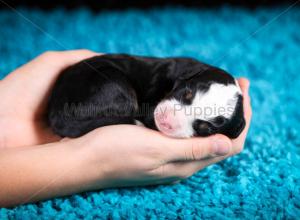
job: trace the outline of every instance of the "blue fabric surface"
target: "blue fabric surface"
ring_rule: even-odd
[[[32,219],[36,217],[65,219],[86,218],[126,218],[151,219],[164,218],[173,219],[178,217],[188,219],[193,217],[219,219],[233,218],[248,219],[283,219],[297,219],[300,215],[300,114],[299,110],[300,100],[300,8],[294,8],[278,17],[286,7],[261,8],[251,11],[246,9],[225,7],[212,9],[163,8],[144,11],[134,10],[94,13],[86,9],[79,9],[67,12],[61,8],[47,12],[18,8],[19,15],[9,10],[0,11],[0,78],[37,55],[47,50],[59,50],[79,48],[87,48],[101,52],[124,52],[143,55],[166,56],[191,56],[221,67],[238,76],[247,76],[251,81],[251,93],[253,109],[253,121],[244,151],[240,154],[221,163],[211,166],[179,184],[164,186],[106,190],[75,195],[17,207],[12,209],[0,209],[0,218]]]

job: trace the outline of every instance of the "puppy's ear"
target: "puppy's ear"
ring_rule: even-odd
[[[242,95],[238,95],[238,99],[236,107],[232,117],[228,125],[223,134],[227,135],[230,138],[237,138],[241,133],[245,127],[246,126],[246,122],[244,116],[243,103],[243,99]]]
[[[233,139],[237,138],[242,132],[245,127],[246,123],[245,119],[244,118],[240,118],[237,124],[236,124],[229,129],[227,130],[222,134],[224,134],[230,138]]]

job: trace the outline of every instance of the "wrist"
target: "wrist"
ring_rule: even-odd
[[[104,183],[107,176],[105,173],[104,168],[107,164],[101,159],[101,155],[103,155],[103,152],[99,152],[99,146],[94,146],[95,144],[91,142],[89,138],[83,137],[69,141],[68,142],[69,148],[73,149],[74,155],[77,161],[76,176],[77,181],[80,183],[82,191],[93,190],[100,189],[105,187]],[[74,147],[76,149],[74,152]],[[98,145],[101,143],[97,143]]]
[[[93,167],[89,159],[89,151],[85,150],[86,146],[76,144],[76,140],[52,143],[48,144],[19,148],[4,149],[1,151],[0,168],[0,204],[11,205],[22,203],[32,202],[54,197],[68,195],[98,188],[94,183],[97,177],[94,172],[91,172]],[[2,195],[6,195],[4,199]]]

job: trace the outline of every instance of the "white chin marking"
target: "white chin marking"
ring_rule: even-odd
[[[230,118],[234,112],[237,101],[237,95],[242,93],[237,83],[236,85],[233,84],[225,85],[217,83],[213,83],[207,92],[197,91],[191,104],[192,105],[184,105],[174,98],[169,100],[165,100],[158,104],[155,111],[163,111],[167,108],[172,108],[175,112],[179,112],[184,115],[181,119],[180,124],[180,129],[178,129],[169,134],[170,133],[165,133],[166,135],[174,137],[182,138],[186,138],[194,136],[193,122],[198,119],[202,120],[209,121],[213,119],[218,116],[222,116],[226,118]]]

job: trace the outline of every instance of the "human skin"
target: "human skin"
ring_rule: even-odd
[[[248,79],[238,79],[243,93],[246,127],[237,139],[231,140],[225,136],[219,134],[203,138],[175,139],[166,136],[157,131],[133,125],[117,125],[101,127],[81,137],[73,139],[63,139],[53,134],[45,122],[45,111],[48,95],[59,73],[66,67],[86,58],[91,57],[98,54],[87,50],[74,50],[76,51],[53,52],[46,52],[13,72],[0,82],[0,186],[0,206],[7,207],[85,191],[96,190],[107,188],[162,184],[177,182],[187,178],[207,166],[239,153],[243,148],[249,127],[252,114],[248,92],[249,84]]]

